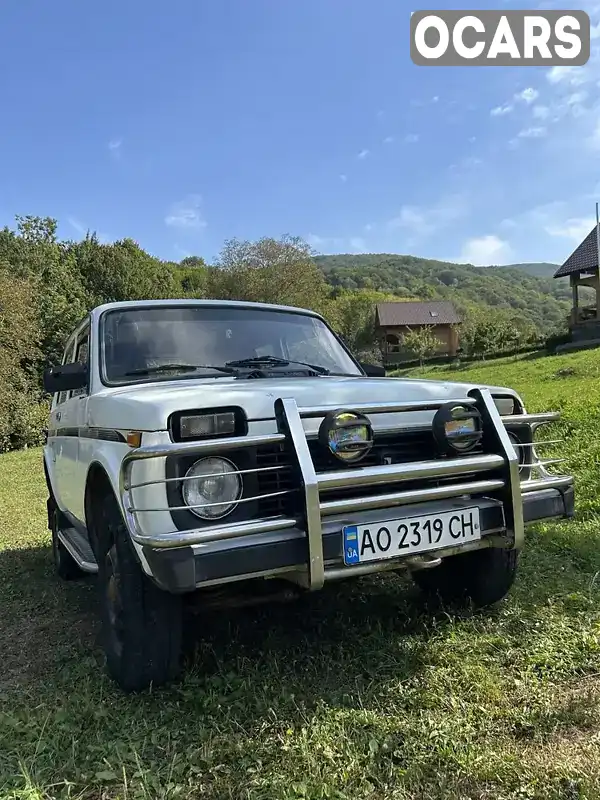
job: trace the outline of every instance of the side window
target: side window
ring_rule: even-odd
[[[82,363],[88,365],[89,334],[89,328],[81,333],[77,340],[75,351],[75,355],[74,362]],[[78,397],[87,394],[87,388],[83,388],[81,389],[70,391],[70,397]]]
[[[73,338],[70,338],[65,348],[62,361],[63,366],[65,364],[71,363],[73,358],[74,342]],[[65,402],[69,397],[69,391],[63,391],[58,394],[56,402],[56,406],[57,406]]]

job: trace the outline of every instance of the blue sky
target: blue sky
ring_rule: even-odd
[[[13,225],[16,213],[57,217],[62,238],[79,238],[89,228],[108,240],[130,236],[158,257],[178,260],[191,253],[213,260],[227,237],[255,238],[289,233],[302,236],[320,252],[395,252],[484,264],[565,259],[594,223],[595,201],[600,199],[600,39],[594,38],[591,62],[578,68],[416,67],[409,58],[409,12],[424,8],[478,8],[478,4],[392,0],[141,0],[86,2],[79,0],[6,0],[2,5],[1,85],[5,114],[0,130],[0,224]],[[593,3],[564,1],[559,8],[585,8],[598,24],[600,9]],[[535,3],[496,1],[494,7],[536,7]]]

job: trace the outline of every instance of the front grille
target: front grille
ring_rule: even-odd
[[[375,436],[373,446],[368,455],[356,464],[357,468],[371,467],[380,465],[412,462],[432,459],[437,457],[432,431],[428,429],[419,431],[404,431],[391,434],[381,434]],[[330,453],[326,451],[318,441],[313,440],[308,443],[316,472],[336,471],[347,467]]]
[[[284,467],[284,469],[276,469],[257,473],[258,481],[258,494],[262,495],[295,489],[292,462],[292,455],[284,445],[269,446],[258,447],[256,452],[257,468],[278,467]],[[275,516],[281,514],[292,514],[298,507],[298,497],[296,493],[278,497],[262,498],[258,500],[258,517],[264,517]]]
[[[347,469],[351,470],[388,464],[408,463],[443,458],[437,450],[431,429],[415,431],[405,431],[376,435],[373,447],[367,456],[354,466],[346,466],[332,455],[324,450],[318,441],[310,440],[308,444],[316,472],[323,473]],[[283,445],[257,448],[257,467],[282,466],[286,469],[279,469],[258,474],[259,494],[266,494],[295,488],[292,453]],[[280,514],[293,515],[299,511],[299,492],[278,497],[259,500],[259,516],[271,516]],[[352,488],[328,492],[327,499],[333,500],[351,497],[360,497],[394,490],[394,485],[390,484],[383,489],[379,487]],[[435,486],[464,479],[464,476],[426,481],[427,485]],[[415,482],[402,482],[402,489],[416,488]],[[469,452],[469,456],[482,453],[484,449],[480,446]],[[419,481],[419,486],[423,486],[423,481]]]

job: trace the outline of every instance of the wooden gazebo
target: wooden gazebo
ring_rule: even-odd
[[[568,277],[572,289],[573,303],[569,321],[569,326],[572,343],[581,343],[600,344],[600,280],[599,259],[600,251],[600,227],[595,225],[588,235],[556,272],[554,278]],[[592,304],[582,305],[579,291],[579,287],[587,287],[593,290],[595,294],[595,300]]]

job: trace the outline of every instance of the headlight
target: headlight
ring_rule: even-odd
[[[507,434],[512,443],[517,455],[520,473],[524,473],[530,466],[530,457],[531,453],[528,452],[531,448],[526,447],[519,437],[513,431],[507,431]]]
[[[481,416],[476,408],[449,403],[443,406],[436,412],[433,422],[433,433],[438,445],[443,452],[449,454],[453,452],[462,454],[472,451],[481,441],[483,434]]]
[[[221,518],[232,512],[242,493],[242,480],[233,463],[225,459],[217,457],[208,457],[195,462],[186,473],[182,491],[184,501],[190,508],[192,512],[202,519],[213,520]]]

